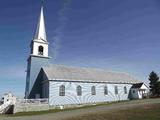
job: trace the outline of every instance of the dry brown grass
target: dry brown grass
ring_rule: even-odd
[[[152,105],[145,105],[140,107],[130,108],[124,110],[116,111],[104,112],[93,114],[88,114],[76,117],[72,117],[72,118],[66,120],[160,120],[160,104],[154,104]]]

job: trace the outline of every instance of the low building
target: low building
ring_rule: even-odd
[[[10,93],[6,93],[2,96],[0,102],[1,100],[1,104],[4,104],[8,102],[8,101],[12,101],[14,104],[16,102],[16,98],[13,94],[9,92]]]
[[[143,83],[136,83],[138,84],[133,84],[132,88],[131,86],[131,92],[130,90],[131,94],[131,99],[140,99],[145,98],[149,96],[149,87]]]

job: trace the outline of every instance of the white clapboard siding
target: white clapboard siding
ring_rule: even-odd
[[[128,100],[129,91],[132,85],[133,84],[116,84],[94,83],[75,82],[70,82],[54,81],[49,81],[49,104],[52,105],[63,105],[80,104],[89,103],[113,101],[126,100]],[[65,96],[59,96],[59,88],[61,85],[65,85]],[[77,93],[76,88],[79,84],[82,88],[82,96],[77,96]],[[94,86],[96,87],[96,95],[91,95],[91,87]],[[108,89],[108,95],[104,95],[104,86],[107,85]],[[118,86],[118,93],[116,96],[115,93],[115,86]],[[124,89],[125,85],[127,88],[127,94],[124,93]]]

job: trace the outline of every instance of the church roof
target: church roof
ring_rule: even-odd
[[[143,83],[136,83],[138,84],[133,84],[132,88],[141,88],[141,85],[142,87]]]
[[[140,82],[128,74],[127,73],[115,72],[107,71],[98,69],[84,68],[72,67],[61,65],[51,65],[48,67],[44,67],[43,70],[45,73],[49,81],[50,80],[58,80],[75,81],[79,81],[96,82],[103,82],[120,83],[138,83]]]

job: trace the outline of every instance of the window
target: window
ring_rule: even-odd
[[[38,49],[38,55],[43,55],[43,48],[44,50],[43,46],[39,46]]]
[[[106,86],[104,86],[104,95],[108,95],[108,87]]]
[[[124,89],[124,93],[127,94],[127,87],[125,85]]]
[[[131,91],[134,93],[135,93],[135,90]]]
[[[65,96],[65,86],[63,85],[61,85],[59,89],[59,96]]]
[[[118,94],[118,86],[115,86],[115,94]]]
[[[96,90],[95,86],[92,86],[91,89],[91,93],[92,95],[96,95]]]
[[[82,87],[81,86],[77,86],[77,96],[81,96],[82,94]]]

